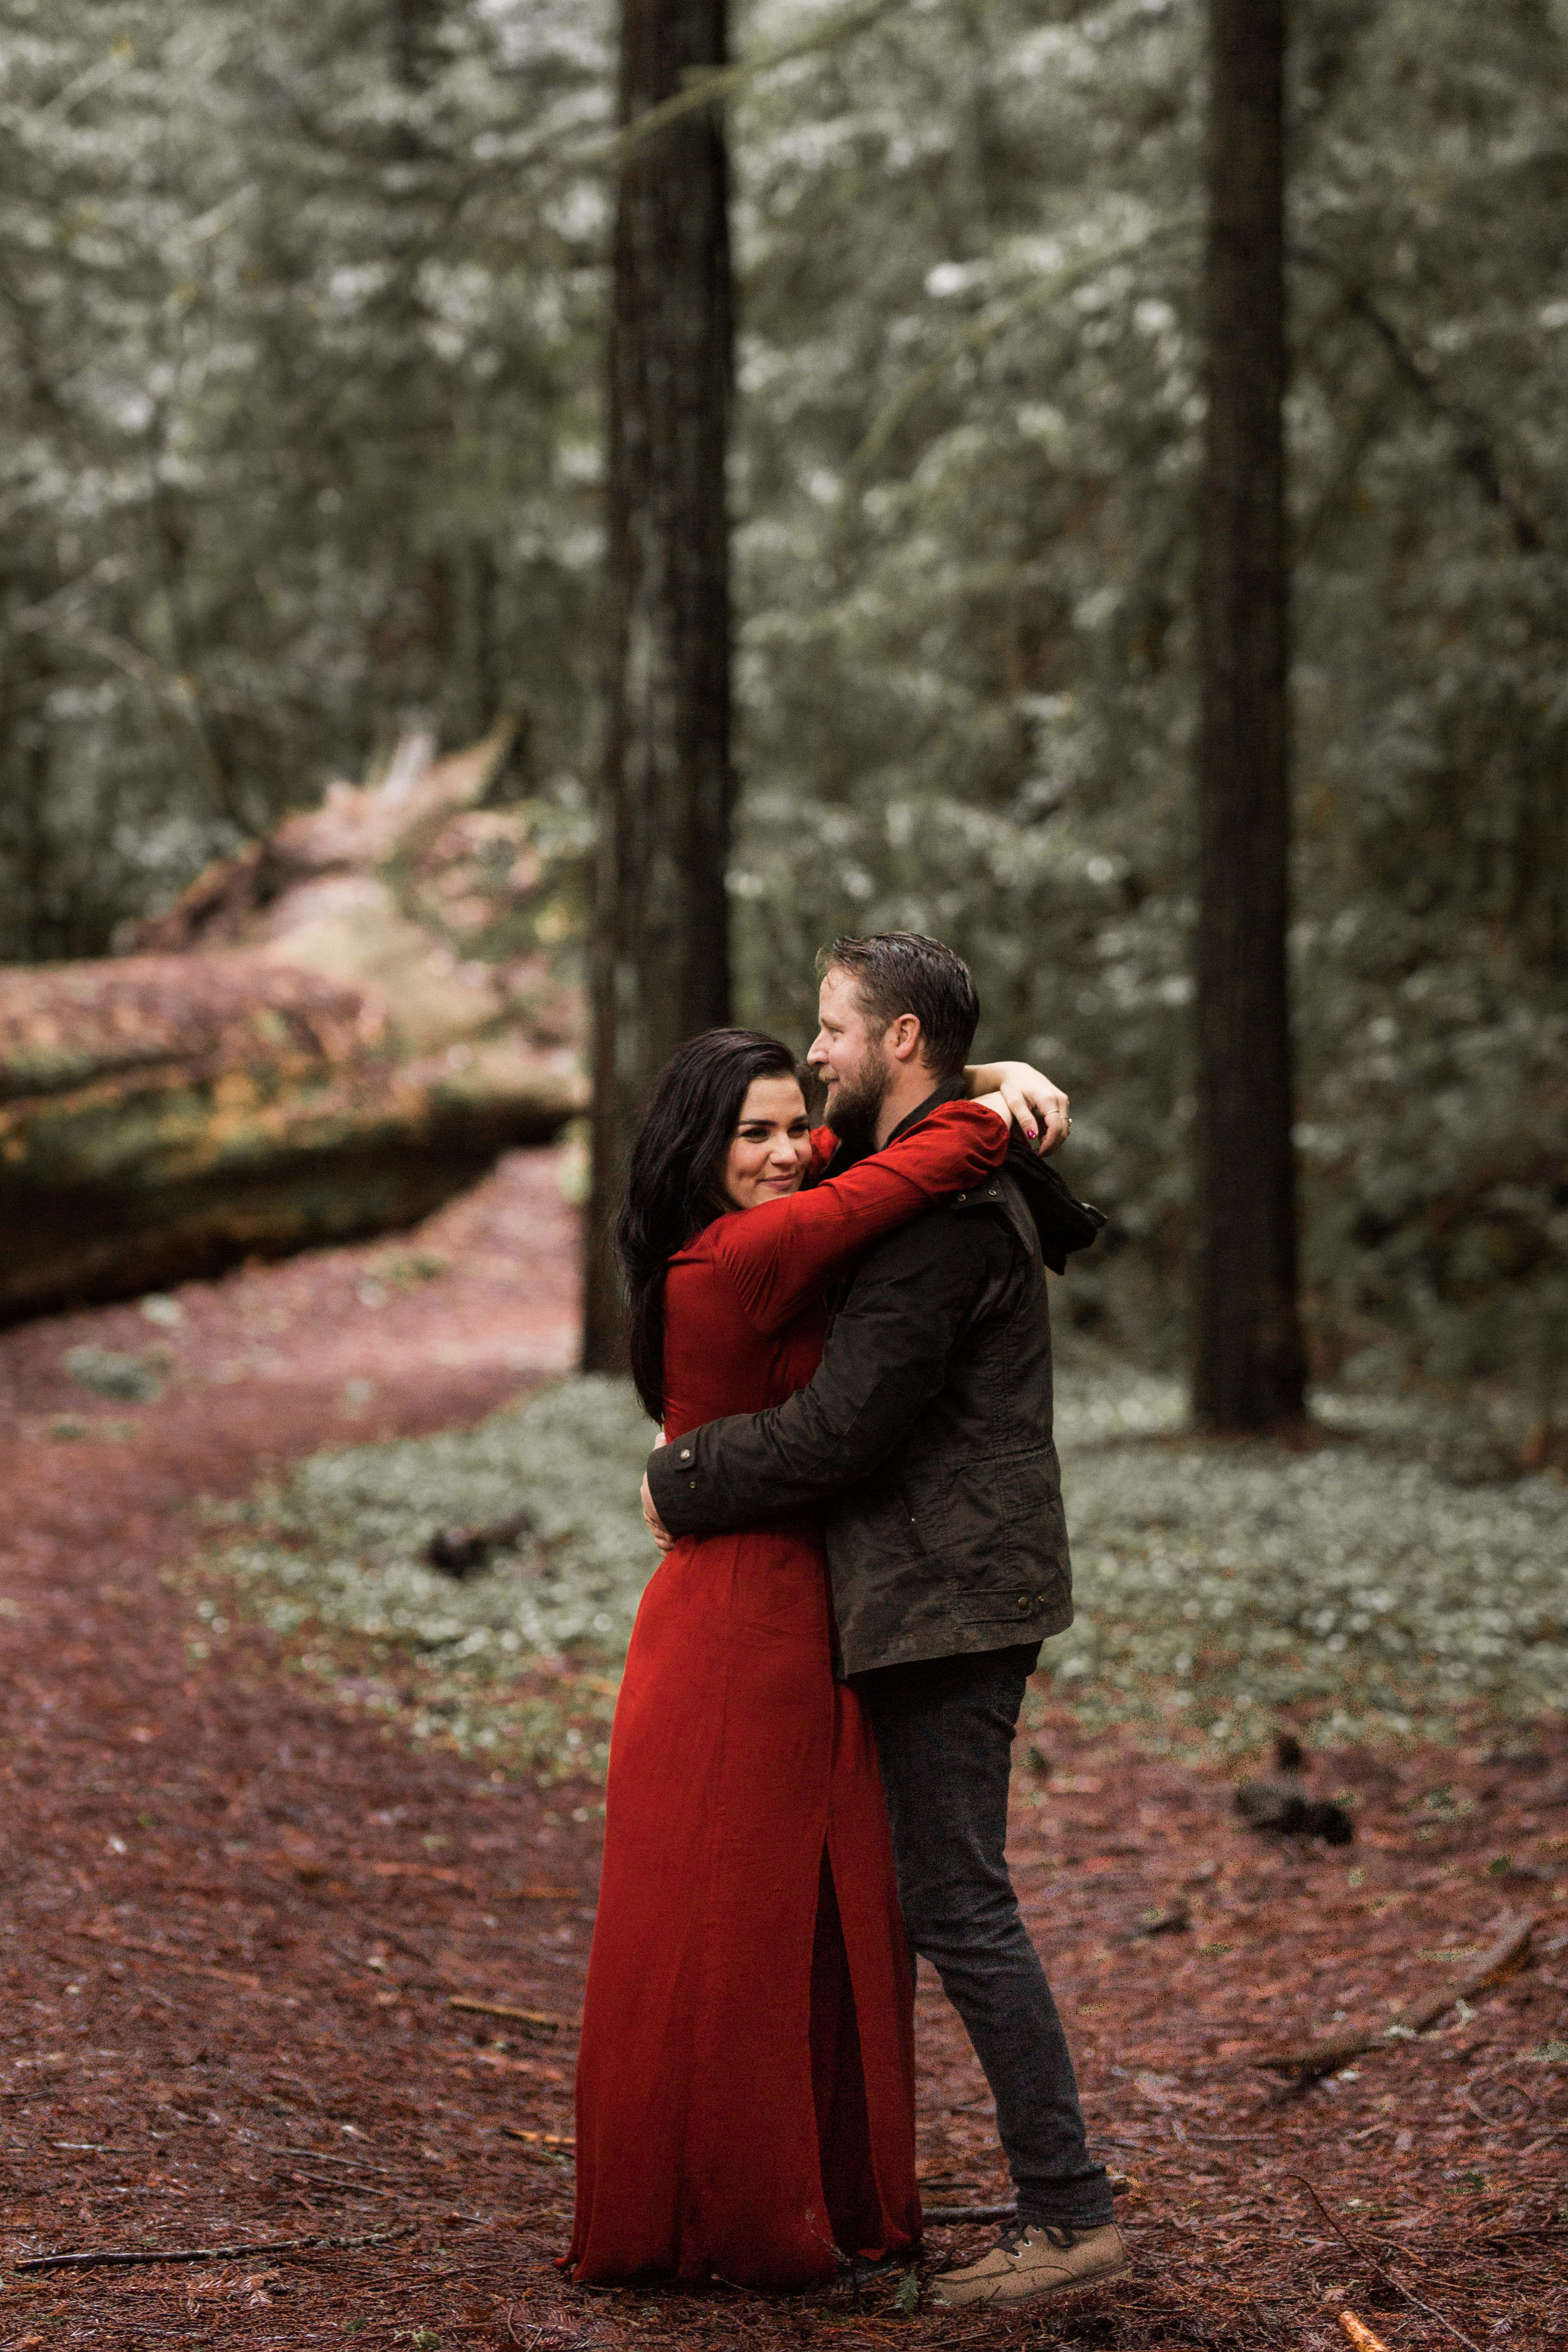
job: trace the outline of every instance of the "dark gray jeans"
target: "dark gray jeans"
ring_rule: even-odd
[[[1070,2052],[1038,1957],[1020,1916],[1005,1855],[1011,1750],[1026,1683],[1039,1655],[1035,1643],[878,1670],[855,1678],[873,1726],[891,1826],[901,1908],[910,1946],[931,1962],[966,2028],[995,2100],[998,2132],[1015,2185],[1021,2219],[1085,2229],[1113,2219],[1106,2170],[1089,2156]]]

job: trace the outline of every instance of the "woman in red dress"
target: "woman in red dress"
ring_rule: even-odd
[[[577,2074],[577,2202],[567,2268],[582,2283],[720,2278],[752,2287],[804,2288],[833,2278],[847,2259],[903,2254],[919,2242],[909,1967],[875,1751],[854,1692],[834,1680],[829,1594],[819,1532],[799,1515],[740,1532],[679,1540],[646,1588],[612,1729],[603,1874]],[[957,1102],[842,1176],[802,1192],[802,1178],[830,1138],[811,1135],[792,1056],[777,1041],[733,1029],[694,1039],[666,1067],[637,1141],[618,1239],[633,1297],[633,1368],[643,1400],[671,1440],[709,1419],[779,1403],[813,1377],[826,1328],[824,1292],[871,1242],[999,1164],[1007,1143],[1007,1111]]]

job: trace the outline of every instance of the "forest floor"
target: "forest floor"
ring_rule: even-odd
[[[520,2346],[539,2352],[670,2344],[1072,2343],[1136,2352],[1291,2345],[1328,2352],[1347,2306],[1397,2351],[1568,2352],[1567,2069],[1568,1919],[1568,1733],[1475,1718],[1464,1746],[1365,1748],[1319,1758],[1314,1782],[1356,1792],[1355,1843],[1259,1837],[1235,1815],[1231,1763],[1144,1755],[1128,1727],[1093,1736],[1056,1706],[1021,1744],[1012,1849],[1022,1895],[1075,2040],[1095,2142],[1123,2173],[1131,2275],[1057,2308],[1004,2317],[898,2309],[895,2281],[801,2296],[572,2288],[552,2269],[570,2225],[571,2062],[597,1879],[598,1790],[587,1782],[547,1788],[408,1738],[300,1676],[273,1633],[195,1621],[185,1571],[210,1533],[192,1503],[237,1496],[321,1445],[472,1423],[573,1360],[573,1234],[552,1153],[521,1153],[408,1243],[344,1249],[182,1290],[179,1349],[156,1401],[89,1405],[59,1367],[68,1347],[144,1353],[153,1330],[134,1306],[74,1314],[0,1336],[0,1708],[4,1708],[0,2040],[0,2346]],[[1005,2194],[984,2084],[939,1989],[921,1976],[920,2164],[931,2205],[976,2206]],[[1379,2023],[1412,1995],[1457,1979],[1508,1915],[1538,1916],[1529,1964],[1417,2038],[1389,2041],[1310,2090],[1283,2089],[1250,2063],[1258,2051],[1346,2021]],[[16,2264],[50,2252],[235,2249],[195,2263],[24,2272]],[[931,2227],[922,2275],[985,2242],[986,2227]]]

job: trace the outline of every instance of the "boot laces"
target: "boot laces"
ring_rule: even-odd
[[[1063,2251],[1070,2250],[1077,2241],[1078,2232],[1067,2226],[1017,2218],[1005,2227],[1000,2235],[998,2246],[1008,2254],[1015,2256],[1019,2252],[1026,2236],[1032,2231],[1040,2232],[1056,2247]]]

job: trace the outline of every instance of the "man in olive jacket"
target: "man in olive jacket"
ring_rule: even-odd
[[[1014,2305],[1115,2275],[1126,2265],[1104,2168],[1089,2157],[1071,2058],[1047,1983],[1019,1912],[1004,1856],[1011,1749],[1025,1686],[1044,1639],[1071,1622],[1070,1567],[1052,1428],[1051,1353],[1045,1267],[1090,1241],[1102,1220],[1016,1140],[1002,1171],[873,1245],[837,1301],[817,1376],[782,1407],[709,1423],[651,1454],[643,1493],[650,1525],[662,1540],[751,1526],[807,1506],[822,1512],[843,1676],[852,1678],[872,1722],[888,1802],[903,1915],[912,1948],[931,1959],[965,2024],[996,2101],[998,2129],[1017,2191],[1017,2219],[979,2263],[937,2281],[938,2303]],[[819,1033],[808,1058],[828,1087],[827,1119],[840,1139],[832,1174],[968,1090],[963,1068],[979,1012],[968,969],[938,941],[896,933],[836,942],[823,971]]]

